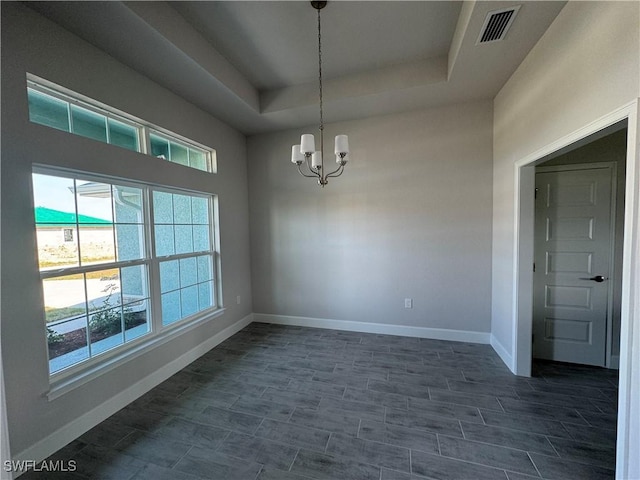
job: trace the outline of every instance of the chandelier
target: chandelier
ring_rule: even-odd
[[[311,6],[317,10],[318,36],[318,68],[319,90],[319,113],[320,123],[319,127],[320,137],[320,149],[316,150],[315,138],[313,134],[303,134],[299,145],[293,145],[291,159],[292,163],[296,164],[299,172],[302,176],[317,179],[319,185],[323,187],[328,183],[328,179],[332,177],[337,177],[341,175],[347,162],[347,156],[349,152],[348,139],[347,135],[337,135],[335,138],[335,146],[334,150],[338,167],[327,174],[324,168],[324,141],[323,102],[322,65],[321,30],[321,15],[320,11],[326,6],[327,1],[311,1]]]

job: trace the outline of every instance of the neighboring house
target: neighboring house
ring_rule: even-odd
[[[92,253],[85,256],[98,255],[102,257],[114,254],[113,222],[94,217],[55,210],[39,206],[34,209],[35,216],[37,241],[41,261],[49,259],[52,263],[64,257],[63,250],[77,256],[78,242],[78,224],[82,224],[81,231],[83,249],[89,249]]]

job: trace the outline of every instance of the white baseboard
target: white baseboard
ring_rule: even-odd
[[[62,427],[45,438],[14,456],[14,460],[32,460],[39,462],[43,460],[106,419],[173,375],[213,348],[251,323],[254,315],[250,314],[177,358],[88,412]]]
[[[330,329],[403,336],[455,341],[486,344],[490,344],[490,333],[433,328],[363,322],[305,317],[254,313],[252,321],[256,322]]]
[[[515,370],[515,366],[513,363],[513,357],[503,345],[497,339],[493,334],[491,334],[490,343],[493,348],[502,360],[506,365],[512,372]]]

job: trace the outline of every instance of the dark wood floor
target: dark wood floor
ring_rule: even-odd
[[[50,460],[75,460],[77,472],[60,474],[29,472],[21,478],[192,480],[200,479],[261,480],[328,479],[347,480],[492,479],[513,480],[538,479],[581,480],[614,478],[617,371],[548,362],[535,362],[533,378],[513,377],[489,345],[262,324],[256,323],[244,329],[141,398],[53,455]]]

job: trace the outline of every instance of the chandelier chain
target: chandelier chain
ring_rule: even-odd
[[[320,147],[316,150],[317,144],[312,134],[302,134],[300,145],[293,145],[291,161],[297,165],[298,172],[304,177],[317,178],[318,185],[324,188],[330,178],[339,177],[343,173],[349,151],[348,139],[347,135],[335,135],[335,149],[337,168],[331,171],[325,171],[324,166],[324,116],[323,93],[322,56],[321,10],[326,6],[327,0],[311,0],[311,6],[317,10],[318,50],[319,117]],[[305,165],[305,170],[301,167]]]
[[[321,39],[322,41],[321,32],[321,18],[320,9],[317,9],[318,25],[318,56],[319,92],[319,99],[320,121],[320,127],[319,127],[321,139],[321,153],[323,150],[323,132],[324,128],[323,117],[323,93],[322,70],[322,54]]]

